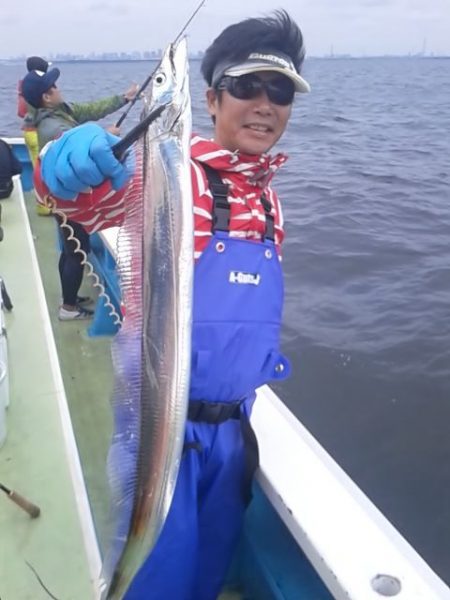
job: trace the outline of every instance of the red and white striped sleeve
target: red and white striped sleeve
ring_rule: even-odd
[[[117,191],[112,188],[110,180],[106,180],[97,187],[79,195],[73,200],[63,200],[51,194],[42,178],[40,160],[38,160],[34,171],[34,184],[37,203],[46,206],[50,205],[63,212],[68,219],[81,224],[89,234],[97,231],[122,224],[124,217],[124,204],[123,199],[128,188],[128,185]]]

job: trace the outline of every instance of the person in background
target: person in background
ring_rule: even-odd
[[[35,165],[39,151],[37,133],[36,128],[33,123],[33,116],[34,108],[27,104],[22,92],[23,78],[18,83],[18,102],[17,113],[19,117],[23,119],[23,124],[22,129],[24,132],[24,137],[30,156],[33,166]],[[31,56],[26,60],[27,73],[34,70],[46,73],[50,64],[43,58],[36,56]]]
[[[137,86],[134,84],[128,88],[124,94],[117,95],[101,100],[85,103],[66,103],[61,92],[56,83],[60,76],[58,67],[47,71],[31,70],[22,81],[22,93],[25,100],[33,108],[32,123],[37,132],[39,152],[43,149],[47,143],[59,137],[65,132],[84,122],[99,120],[116,111],[133,99],[137,92]],[[58,318],[62,321],[85,319],[92,317],[93,311],[83,306],[91,299],[78,295],[82,281],[84,268],[82,255],[76,251],[75,243],[69,239],[70,233],[66,227],[59,227],[62,249],[58,265],[62,291],[62,303],[59,309]],[[89,235],[80,223],[69,220],[68,222],[80,244],[82,250],[87,254],[90,250]],[[61,225],[61,218],[56,216],[57,221]],[[113,126],[112,131],[119,133]]]
[[[37,131],[33,121],[34,108],[28,105],[22,93],[22,88],[23,78],[18,83],[17,112],[18,116],[23,119],[22,129],[25,141],[29,154],[32,165],[35,166],[39,151]],[[34,70],[40,71],[46,73],[50,64],[44,58],[37,56],[30,56],[26,62],[27,72]],[[36,211],[39,216],[47,216],[51,214],[50,209],[40,204],[36,204]]]
[[[281,204],[270,182],[287,158],[284,154],[268,154],[286,130],[296,94],[308,92],[310,87],[300,74],[305,54],[301,30],[285,11],[276,11],[272,16],[248,19],[227,27],[207,49],[200,68],[208,86],[206,93],[207,109],[214,125],[213,140],[194,135],[191,142],[191,174],[194,205],[195,265],[190,395],[183,456],[171,508],[158,541],[125,595],[125,600],[215,600],[220,592],[242,528],[244,512],[249,499],[252,477],[258,462],[257,443],[249,421],[256,388],[273,380],[285,378],[289,372],[288,360],[279,352],[283,301],[283,281],[280,258],[284,234]],[[94,125],[76,128],[51,145],[35,175],[40,196],[50,193],[64,205],[79,206],[77,218],[88,225],[95,215],[97,226],[110,226],[108,208],[124,194],[120,186],[129,178],[128,166],[116,161],[111,149],[114,141]],[[87,185],[99,185],[99,179],[110,179],[110,188],[100,187],[83,194]],[[222,201],[225,186],[227,203]]]
[[[13,152],[9,144],[4,140],[0,138],[0,199],[6,199],[11,195],[14,186],[12,177],[21,173],[22,171],[22,165],[13,153]]]

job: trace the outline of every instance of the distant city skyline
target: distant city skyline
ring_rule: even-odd
[[[163,51],[161,48],[142,52],[137,50],[129,51],[91,52],[85,53],[73,53],[67,52],[55,53],[51,53],[46,56],[48,60],[56,62],[73,61],[140,61],[157,60],[161,58]],[[334,47],[331,47],[329,53],[322,55],[309,55],[309,59],[324,58],[331,59],[348,58],[352,58],[356,59],[361,58],[403,57],[408,58],[420,57],[429,58],[450,58],[450,54],[436,54],[432,52],[427,52],[424,48],[417,52],[411,52],[407,54],[373,54],[355,55],[347,53],[338,53],[334,52]],[[0,58],[3,62],[20,62],[26,60],[27,55],[24,54],[16,56],[12,56],[5,58]],[[190,59],[197,60],[201,59],[204,54],[203,49],[189,55]]]

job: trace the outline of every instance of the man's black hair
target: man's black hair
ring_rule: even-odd
[[[32,56],[28,58],[26,62],[27,70],[29,72],[33,70],[39,70],[37,71],[47,72],[49,65],[49,64],[46,60],[41,57],[37,56]]]
[[[301,30],[285,10],[279,10],[274,12],[272,16],[257,18],[250,18],[229,26],[216,38],[206,51],[201,66],[201,72],[208,85],[211,85],[213,73],[217,64],[225,59],[238,62],[243,61],[253,52],[279,51],[291,58],[295,67],[299,73],[305,57],[305,52]]]

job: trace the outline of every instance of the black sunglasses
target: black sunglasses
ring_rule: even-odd
[[[295,86],[292,80],[283,75],[274,79],[264,80],[253,73],[242,75],[238,77],[226,76],[221,79],[216,88],[225,90],[232,96],[238,99],[245,100],[255,99],[264,91],[271,102],[278,105],[285,106],[292,104],[295,93]]]

